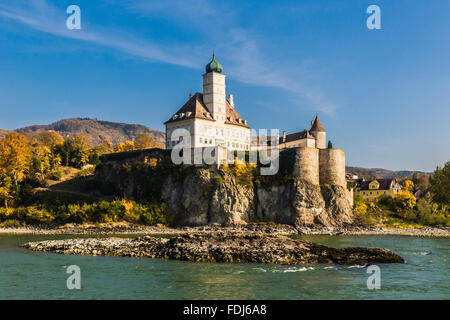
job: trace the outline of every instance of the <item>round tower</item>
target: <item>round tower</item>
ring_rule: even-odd
[[[316,141],[316,148],[321,149],[325,149],[326,147],[326,132],[317,114],[315,120],[312,122],[311,129],[308,131],[315,137]]]

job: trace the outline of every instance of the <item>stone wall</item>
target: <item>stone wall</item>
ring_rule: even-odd
[[[319,161],[320,183],[322,185],[335,185],[343,187],[346,187],[345,172],[345,153],[341,149],[335,148],[330,149],[319,149]]]
[[[295,165],[294,164],[293,176],[304,180],[314,185],[319,185],[320,181],[319,178],[319,149],[311,147],[301,147],[299,148],[295,148],[296,152]]]

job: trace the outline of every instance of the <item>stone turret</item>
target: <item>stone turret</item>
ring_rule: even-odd
[[[326,147],[326,132],[317,114],[313,123],[312,121],[311,129],[308,131],[315,137],[316,141],[316,148],[321,149],[325,149]]]

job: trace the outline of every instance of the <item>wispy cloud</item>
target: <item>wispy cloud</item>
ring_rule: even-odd
[[[92,26],[88,29],[97,31],[87,31],[85,27],[80,30],[68,30],[65,25],[67,16],[61,14],[61,10],[59,10],[44,0],[36,0],[32,2],[18,0],[13,2],[15,4],[0,3],[0,16],[17,22],[39,31],[54,35],[88,42],[98,45],[110,47],[128,54],[143,58],[186,67],[194,68],[198,65],[191,60],[178,54],[179,46],[175,45],[168,46],[147,40],[137,38],[131,34],[125,33],[119,30],[101,30],[101,28]],[[187,49],[184,45],[182,49]]]
[[[124,0],[117,2],[108,0],[104,3],[119,4],[132,13],[144,16],[153,16],[164,17],[175,22],[193,26],[197,23],[197,28],[203,30],[205,40],[199,43],[166,43],[136,37],[135,35],[118,30],[106,30],[99,26],[90,25],[82,30],[68,30],[65,26],[66,15],[61,14],[61,8],[57,8],[45,0],[26,1],[22,0],[0,2],[0,16],[39,31],[61,37],[79,40],[102,46],[109,47],[127,54],[152,61],[156,61],[191,68],[198,68],[204,64],[205,54],[210,52],[213,46],[221,54],[222,60],[227,65],[227,73],[235,79],[247,84],[279,88],[291,94],[293,103],[299,105],[323,112],[329,115],[334,115],[337,106],[330,102],[319,87],[307,83],[308,73],[312,71],[305,68],[297,62],[294,71],[290,61],[285,62],[289,67],[276,63],[263,53],[262,46],[250,32],[237,26],[229,30],[229,25],[238,25],[234,11],[226,9],[220,11],[221,23],[218,22],[216,9],[205,0],[137,1]],[[226,43],[216,41],[217,37],[227,39]],[[189,52],[189,55],[183,55],[179,52]]]

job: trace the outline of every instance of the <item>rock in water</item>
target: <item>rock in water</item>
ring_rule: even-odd
[[[400,256],[387,249],[379,248],[362,248],[358,247],[337,249],[301,240],[295,240],[285,236],[273,235],[266,235],[258,233],[247,234],[243,233],[218,232],[214,233],[182,234],[170,239],[164,239],[147,236],[134,239],[126,238],[53,240],[27,243],[22,246],[30,250],[69,254],[98,255],[159,258],[201,262],[222,262],[288,264],[354,264],[377,263],[403,263],[404,261]]]

